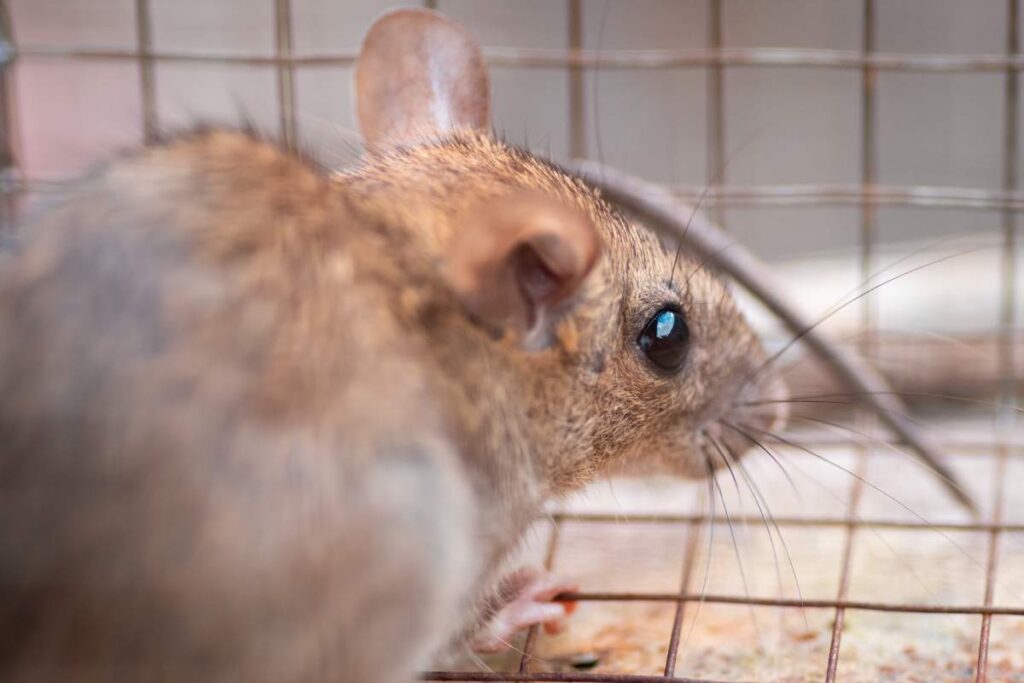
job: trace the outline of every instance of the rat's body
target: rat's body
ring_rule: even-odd
[[[486,618],[498,570],[544,501],[582,486],[602,471],[623,467],[703,476],[710,461],[706,439],[740,452],[743,440],[715,425],[741,399],[776,390],[770,383],[747,384],[764,355],[719,282],[684,257],[677,263],[649,233],[619,217],[587,186],[451,117],[427,136],[418,117],[396,123],[375,112],[369,138],[376,149],[356,171],[337,177],[244,133],[200,133],[122,159],[83,183],[65,201],[26,228],[26,244],[0,271],[0,677],[6,680],[149,678],[164,680],[395,680],[426,664],[426,656]],[[637,333],[664,306],[686,312],[691,337],[682,371],[652,369],[637,345]],[[403,21],[441,41],[461,34],[430,12],[391,15],[388,30],[406,31]],[[387,147],[377,133],[402,138]],[[380,81],[366,66],[360,78]]]
[[[46,666],[68,667],[79,676],[93,668],[143,666],[174,652],[170,679],[201,673],[281,680],[352,666],[341,650],[322,640],[348,637],[387,614],[388,601],[403,600],[402,621],[421,603],[433,629],[435,591],[468,581],[472,527],[468,483],[446,439],[440,407],[452,403],[428,388],[436,368],[407,360],[422,355],[425,340],[401,321],[392,260],[380,256],[397,237],[359,217],[328,179],[270,146],[238,134],[208,134],[125,160],[86,184],[81,193],[33,229],[33,240],[3,276],[0,298],[4,332],[0,348],[0,443],[4,443],[0,520],[4,596],[0,604],[5,671],[40,668],[41,680],[62,677]],[[201,652],[211,639],[205,628],[218,634],[215,651]]]

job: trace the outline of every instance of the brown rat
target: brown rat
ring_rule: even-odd
[[[488,134],[487,78],[478,47],[459,26],[430,11],[406,10],[382,17],[367,37],[356,75],[360,119],[370,151],[358,168],[337,176],[246,133],[207,130],[132,154],[95,173],[25,228],[25,242],[0,271],[0,651],[3,680],[99,679],[396,680],[427,664],[432,653],[477,626],[520,592],[535,600],[532,609],[501,622],[504,627],[557,618],[563,608],[540,609],[562,584],[500,579],[503,562],[546,501],[579,488],[611,468],[701,477],[748,444],[725,420],[767,428],[779,414],[744,414],[737,403],[781,394],[777,378],[753,372],[765,355],[720,281],[685,254],[678,259],[643,227],[623,219],[587,184]]]

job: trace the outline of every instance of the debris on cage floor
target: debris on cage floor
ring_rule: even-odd
[[[991,683],[1024,681],[1024,447],[998,449],[990,445],[948,451],[950,462],[979,502],[983,516],[977,521],[955,506],[924,470],[887,448],[849,445],[814,448],[828,462],[793,449],[777,449],[786,474],[769,458],[752,454],[743,462],[779,526],[765,524],[743,477],[719,473],[713,524],[706,524],[710,494],[708,483],[615,479],[599,484],[553,511],[552,519],[539,522],[518,562],[543,565],[555,523],[559,526],[550,567],[557,573],[579,581],[583,598],[564,631],[553,636],[538,629],[525,671],[664,676],[675,622],[679,618],[674,676],[721,681],[824,681],[839,601],[845,601],[835,681],[976,681],[986,593],[995,612],[988,623],[987,680]],[[521,636],[511,651],[448,670],[520,672],[526,636]],[[678,618],[676,594],[689,595]],[[856,608],[849,603],[881,604],[885,609]]]

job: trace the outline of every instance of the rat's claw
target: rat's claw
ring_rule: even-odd
[[[470,643],[477,652],[496,652],[509,648],[511,639],[520,631],[533,625],[543,625],[547,633],[556,633],[564,629],[564,618],[575,610],[576,602],[556,602],[552,599],[562,593],[579,591],[578,584],[563,578],[528,568],[515,570],[502,581],[502,590],[510,599],[497,613],[484,630]]]

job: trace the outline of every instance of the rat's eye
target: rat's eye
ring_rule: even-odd
[[[652,363],[663,370],[677,370],[682,364],[688,351],[689,330],[681,312],[671,308],[664,308],[654,315],[645,325],[637,341],[640,348]]]

